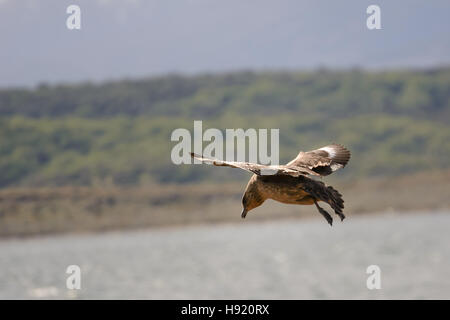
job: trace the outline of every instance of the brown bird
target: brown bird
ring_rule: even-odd
[[[341,145],[337,144],[332,144],[321,148],[307,152],[300,152],[297,157],[285,165],[280,165],[274,166],[243,162],[225,161],[207,158],[191,153],[191,156],[203,162],[212,164],[216,166],[227,166],[235,168],[240,168],[254,173],[250,179],[245,190],[242,200],[243,209],[241,216],[244,219],[249,211],[263,204],[266,199],[270,199],[287,204],[310,205],[314,204],[330,225],[332,225],[333,220],[331,216],[328,212],[318,205],[319,201],[326,202],[334,211],[339,216],[342,221],[345,217],[342,211],[344,207],[343,202],[342,195],[331,186],[326,186],[323,182],[307,177],[310,176],[326,176],[341,168],[345,167],[350,158],[350,151]]]

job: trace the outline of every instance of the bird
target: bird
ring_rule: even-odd
[[[351,156],[351,152],[342,145],[334,143],[317,149],[306,152],[300,151],[296,157],[285,165],[265,165],[247,162],[225,161],[201,156],[191,152],[191,157],[204,163],[242,169],[253,173],[242,196],[242,208],[241,217],[246,218],[248,212],[262,205],[268,198],[285,204],[308,205],[314,205],[331,227],[333,223],[333,217],[317,203],[324,202],[332,208],[342,222],[345,218],[343,211],[344,203],[342,196],[336,189],[312,177],[324,177],[346,166]]]

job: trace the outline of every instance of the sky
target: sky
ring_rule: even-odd
[[[85,81],[100,81],[148,77],[170,73],[194,74],[240,70],[299,70],[320,68],[349,68],[358,67],[373,69],[437,67],[450,64],[450,1],[400,0],[395,1],[363,0],[330,1],[314,0],[147,0],[0,0],[0,87],[33,86],[42,83],[69,83]],[[366,25],[366,9],[373,3],[381,8],[381,30],[369,30]],[[77,4],[81,10],[81,30],[69,30],[66,26],[67,6]]]

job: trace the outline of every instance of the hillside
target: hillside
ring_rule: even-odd
[[[193,130],[193,120],[203,120],[203,128],[280,128],[280,161],[288,161],[301,149],[305,150],[334,141],[344,144],[352,150],[353,156],[349,166],[341,174],[348,178],[400,174],[450,167],[450,68],[432,70],[375,72],[356,70],[347,71],[285,72],[239,72],[226,74],[185,77],[176,75],[140,80],[128,80],[98,84],[85,83],[76,85],[40,86],[34,89],[0,89],[0,187],[18,186],[79,185],[148,185],[162,183],[245,179],[247,175],[236,170],[183,165],[175,167],[170,160],[170,152],[175,143],[170,141],[171,132],[178,127]]]

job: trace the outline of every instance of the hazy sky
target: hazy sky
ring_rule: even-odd
[[[368,68],[419,67],[450,64],[450,1],[402,0],[393,1],[363,0],[340,1],[266,0],[88,0],[0,0],[0,86],[34,85],[40,82],[67,82],[141,77],[164,74],[170,72],[193,73],[243,69],[309,69],[321,66],[340,68],[359,66]],[[366,26],[366,9],[371,3],[381,6],[381,30],[368,30]],[[81,30],[68,30],[66,26],[66,9],[72,3],[81,7]]]

